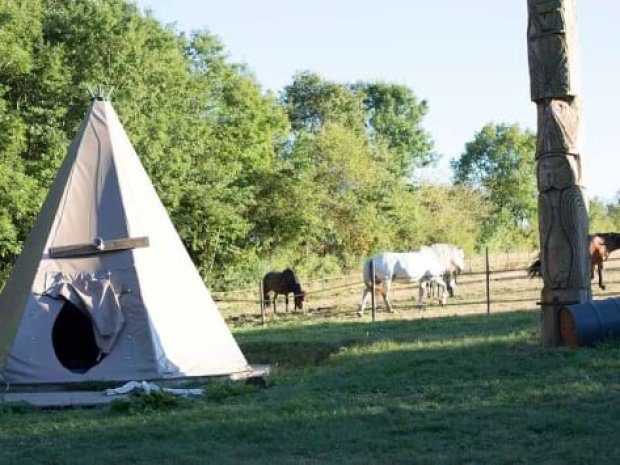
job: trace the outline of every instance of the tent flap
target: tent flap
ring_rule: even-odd
[[[43,294],[57,300],[63,299],[70,302],[89,316],[93,324],[93,328],[97,345],[103,354],[109,354],[119,334],[125,324],[125,320],[121,306],[119,296],[115,291],[110,276],[99,279],[90,274],[80,273],[74,276],[57,273],[51,286],[47,288]]]

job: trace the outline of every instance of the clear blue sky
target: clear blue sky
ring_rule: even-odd
[[[516,122],[535,131],[536,110],[530,99],[526,43],[527,0],[439,0],[427,1],[405,0],[202,0],[138,0],[138,4],[143,10],[149,8],[162,23],[175,23],[179,31],[207,29],[223,41],[233,61],[246,63],[263,87],[277,92],[290,82],[295,71],[312,70],[331,80],[346,82],[361,80],[384,80],[408,85],[419,98],[429,101],[430,110],[423,124],[433,137],[436,151],[443,156],[439,167],[423,174],[431,180],[449,180],[449,159],[460,156],[466,144],[486,122]],[[620,141],[614,139],[620,128],[615,110],[620,108],[620,0],[578,0],[578,24],[581,66],[581,94],[583,101],[583,126],[582,149],[588,195],[612,200],[620,189]]]

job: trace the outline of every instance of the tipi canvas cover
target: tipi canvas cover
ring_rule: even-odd
[[[135,380],[220,375],[246,371],[249,367],[192,262],[110,103],[103,100],[94,100],[66,156],[0,299],[0,379],[10,383],[57,383],[94,380]]]

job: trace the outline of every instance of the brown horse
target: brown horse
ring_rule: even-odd
[[[620,249],[620,233],[597,233],[589,235],[590,241],[589,250],[591,258],[591,279],[594,279],[594,270],[597,269],[598,273],[598,284],[601,289],[605,291],[605,286],[603,276],[604,262],[608,259],[610,254],[614,251]],[[528,273],[530,277],[541,276],[541,262],[539,258],[531,264],[528,269]]]
[[[285,295],[285,309],[288,313],[288,294],[293,293],[295,309],[303,310],[304,293],[302,290],[299,280],[295,274],[291,269],[287,269],[281,272],[270,271],[262,278],[264,305],[269,306],[270,302],[269,293],[273,291],[273,308],[274,314],[277,313],[276,300],[279,293]]]
[[[597,233],[590,236],[591,238],[589,250],[591,255],[591,279],[594,279],[594,272],[595,266],[598,270],[599,282],[599,287],[604,290],[605,286],[603,280],[603,262],[606,262],[612,252],[620,248],[620,233]]]

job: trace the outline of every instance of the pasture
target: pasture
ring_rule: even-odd
[[[415,312],[400,312],[374,324],[352,316],[354,309],[335,308],[326,313],[316,311],[274,319],[266,326],[230,320],[234,333],[248,359],[254,363],[271,363],[275,369],[266,390],[238,384],[208,384],[205,398],[179,401],[177,405],[154,403],[133,409],[113,408],[39,411],[21,407],[0,409],[0,464],[101,464],[122,463],[145,464],[411,464],[618,464],[620,448],[615,440],[620,409],[620,343],[611,341],[593,348],[574,350],[542,347],[538,342],[539,314],[536,310],[506,311],[489,315],[456,315],[433,318],[403,318]]]

